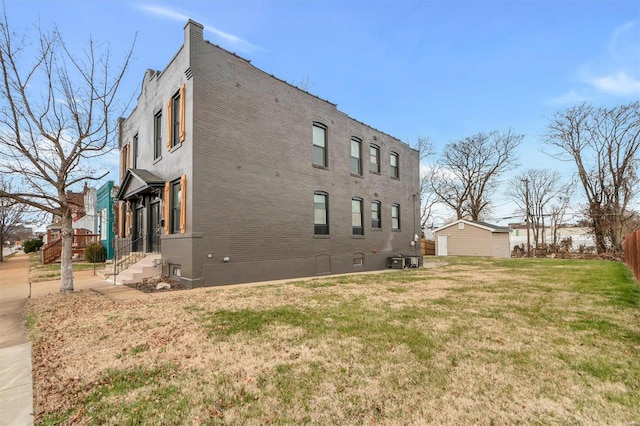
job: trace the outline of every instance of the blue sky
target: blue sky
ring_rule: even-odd
[[[581,101],[612,106],[640,99],[640,0],[603,0],[385,1],[287,1],[283,0],[175,1],[170,2],[69,0],[65,1],[5,0],[9,19],[15,30],[29,30],[37,23],[46,28],[56,23],[66,39],[82,46],[90,36],[109,44],[116,55],[123,53],[137,33],[136,49],[122,94],[138,93],[145,69],[163,69],[183,42],[183,27],[188,17],[204,24],[206,39],[246,58],[265,71],[296,85],[306,82],[311,93],[337,104],[340,111],[411,144],[420,136],[430,136],[439,149],[447,143],[478,132],[512,128],[526,135],[520,154],[522,168],[561,167],[568,177],[572,166],[552,161],[541,152],[540,136],[544,131],[548,116]],[[499,200],[496,215],[505,214],[512,208],[501,194],[496,194]]]

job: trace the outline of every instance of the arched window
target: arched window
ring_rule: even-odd
[[[313,138],[312,159],[312,163],[317,166],[326,167],[328,166],[327,143],[327,127],[321,123],[315,122],[313,124]]]
[[[380,201],[375,200],[371,202],[371,227],[374,229],[381,229],[381,205]]]
[[[391,212],[392,226],[392,230],[400,230],[401,228],[400,208],[400,204],[393,204],[392,207]]]

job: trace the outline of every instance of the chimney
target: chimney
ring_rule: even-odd
[[[204,26],[201,24],[191,19],[189,19],[186,24],[184,28],[185,34],[185,45],[192,41],[203,41],[203,34]]]

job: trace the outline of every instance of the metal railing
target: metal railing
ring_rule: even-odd
[[[140,247],[143,239],[143,236],[136,239],[126,238],[116,238],[114,245],[115,249],[114,260],[114,283],[116,282],[116,278],[118,274],[143,258],[148,254],[142,251],[134,251],[133,247]]]

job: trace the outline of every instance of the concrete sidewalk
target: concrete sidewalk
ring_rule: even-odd
[[[14,424],[27,425],[33,424],[33,402],[31,364],[31,345],[28,339],[25,324],[24,308],[29,294],[28,280],[29,268],[29,256],[20,253],[14,255],[0,265],[0,423],[10,425]]]
[[[0,264],[0,425],[32,425],[34,420],[33,411],[33,391],[31,353],[31,348],[25,324],[25,306],[29,297],[38,297],[49,294],[59,294],[60,279],[29,284],[29,255],[19,252]],[[146,294],[126,286],[114,286],[112,281],[107,281],[93,275],[93,270],[74,272],[74,291],[94,290],[114,300],[128,300],[148,297]]]

